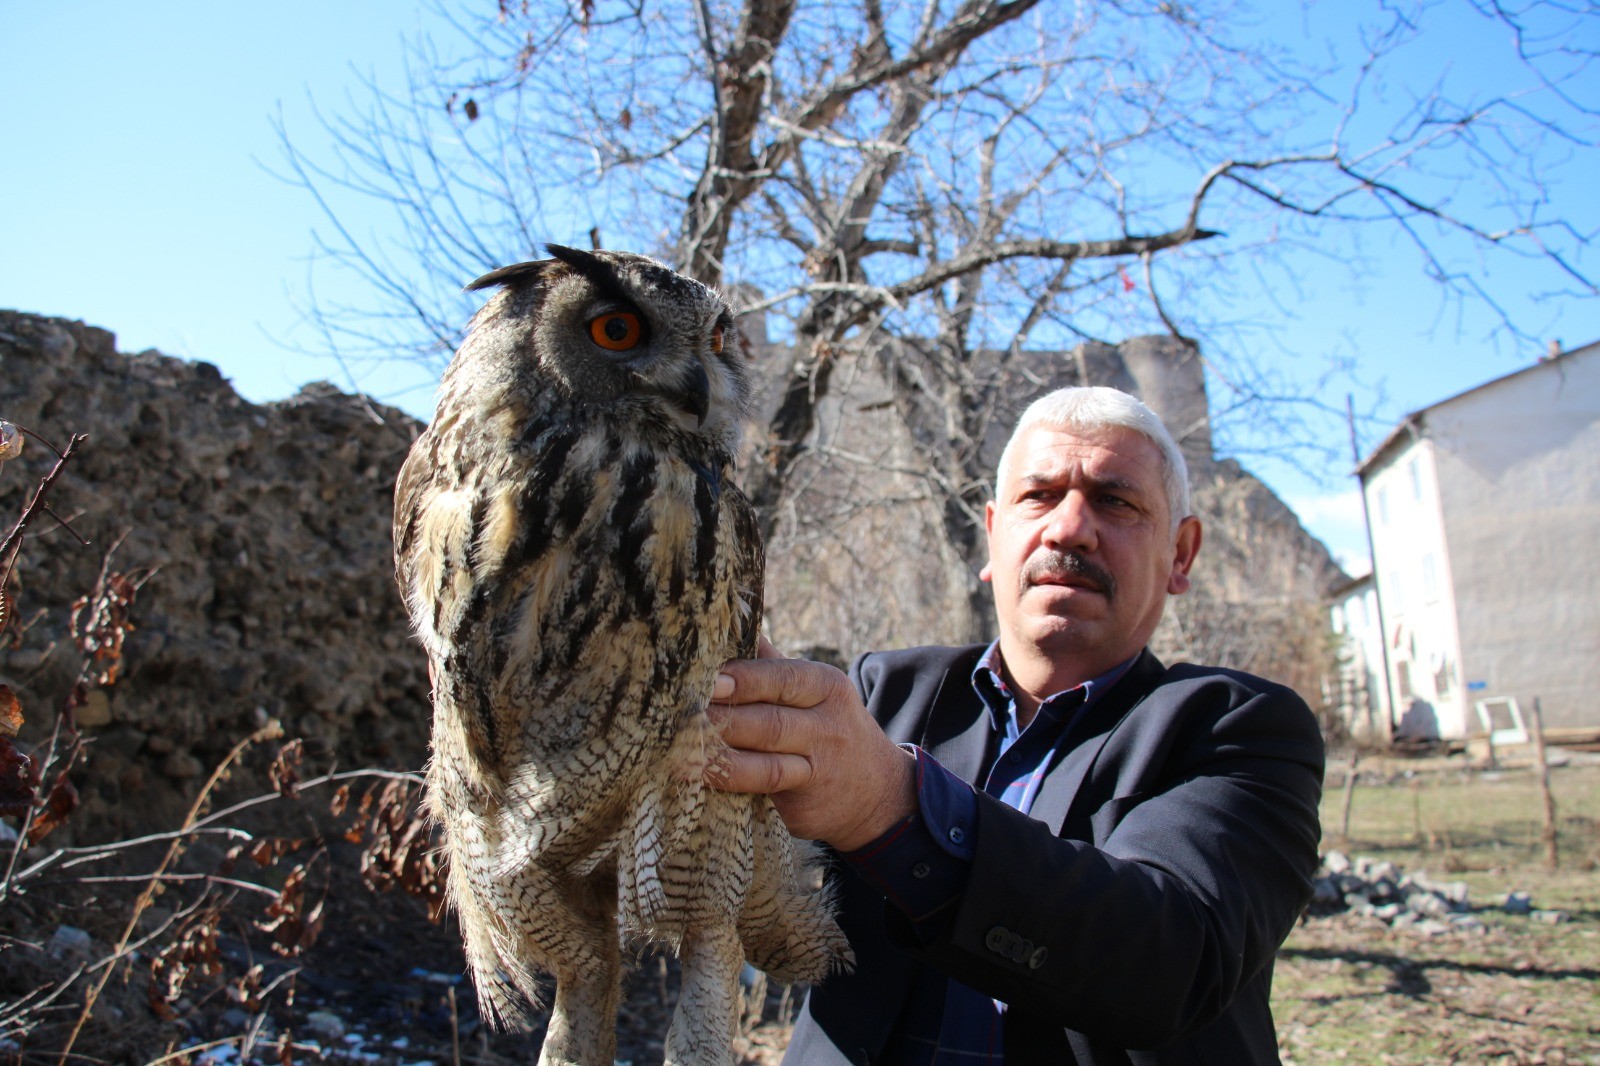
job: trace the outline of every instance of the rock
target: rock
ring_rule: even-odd
[[[1547,924],[1559,924],[1569,920],[1569,916],[1565,911],[1552,909],[1540,909],[1531,911],[1529,916],[1531,920]]]
[[[163,760],[160,768],[163,775],[168,778],[183,781],[200,777],[205,771],[205,767],[198,758],[187,752],[174,752]]]
[[[87,694],[84,702],[76,711],[76,721],[80,728],[98,729],[111,723],[111,698],[103,688],[93,688]]]
[[[328,1011],[313,1011],[306,1016],[305,1027],[313,1034],[326,1041],[342,1041],[345,1031],[343,1020],[337,1015]]]
[[[92,939],[85,930],[62,924],[55,930],[46,946],[47,953],[54,958],[66,961],[80,962],[88,960],[92,947]]]
[[[1427,917],[1438,918],[1445,918],[1451,913],[1452,909],[1448,901],[1434,894],[1420,891],[1416,891],[1406,898],[1406,908],[1414,913]]]
[[[1520,891],[1511,891],[1507,896],[1502,906],[1502,910],[1507,914],[1522,915],[1527,915],[1533,910],[1531,897],[1528,893]]]
[[[1330,850],[1324,857],[1322,861],[1322,867],[1329,875],[1338,875],[1348,872],[1351,868],[1350,859],[1342,852],[1335,850]]]
[[[221,1015],[218,1021],[221,1033],[230,1035],[244,1032],[250,1025],[252,1017],[249,1013],[238,1007],[229,1007]]]

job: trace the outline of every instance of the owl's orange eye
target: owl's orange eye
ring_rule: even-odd
[[[632,312],[611,312],[599,316],[589,323],[590,336],[595,343],[607,350],[617,352],[628,351],[638,346],[642,339],[643,331],[639,316]]]
[[[724,331],[720,326],[714,329],[712,336],[712,347],[713,353],[718,355],[722,354],[724,347]]]

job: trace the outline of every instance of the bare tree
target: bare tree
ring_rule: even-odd
[[[1028,374],[1031,351],[1153,330],[1206,338],[1211,373],[1254,424],[1277,419],[1282,439],[1301,415],[1268,364],[1215,341],[1228,316],[1196,292],[1249,283],[1263,256],[1380,226],[1409,240],[1444,296],[1493,305],[1510,333],[1534,340],[1467,264],[1480,255],[1530,261],[1550,293],[1592,299],[1600,289],[1580,260],[1592,236],[1568,219],[1548,216],[1550,168],[1593,158],[1595,114],[1576,87],[1593,58],[1593,6],[1560,0],[1392,2],[1343,17],[1361,39],[1359,63],[1319,66],[1272,42],[1272,24],[1260,12],[1228,0],[1109,0],[1071,5],[1026,1],[574,0],[567,4],[440,0],[459,41],[417,43],[406,93],[330,118],[340,157],[319,162],[286,145],[293,176],[321,199],[333,228],[321,251],[370,281],[375,299],[364,308],[313,307],[330,340],[354,355],[407,353],[443,362],[469,312],[456,289],[480,271],[537,253],[542,240],[594,239],[656,253],[706,282],[736,286],[775,322],[787,363],[771,372],[772,397],[743,479],[773,537],[804,462],[828,453],[818,422],[841,366],[863,358],[881,371],[958,557],[976,561],[990,473],[982,445],[1008,386]],[[1441,29],[1466,18],[1504,26],[1531,78],[1526,94],[1454,100],[1442,86],[1392,80]],[[394,242],[370,239],[341,223],[351,196],[392,204],[400,222]]]

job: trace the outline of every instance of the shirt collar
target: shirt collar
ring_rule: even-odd
[[[1015,698],[1004,679],[999,639],[990,644],[978,661],[971,675],[971,684],[989,712],[992,726],[998,731],[1004,732],[1008,721],[1015,716]],[[1040,703],[1040,718],[1053,717],[1052,711],[1057,707],[1070,706],[1076,709],[1087,707],[1112,687],[1123,677],[1139,657],[1137,653],[1104,673],[1073,688],[1054,693]]]

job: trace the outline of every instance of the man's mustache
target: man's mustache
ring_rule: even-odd
[[[1045,581],[1069,576],[1082,579],[1083,583],[1100,592],[1109,600],[1114,599],[1116,580],[1108,570],[1079,553],[1043,549],[1028,560],[1021,573],[1022,584],[1025,588]]]

